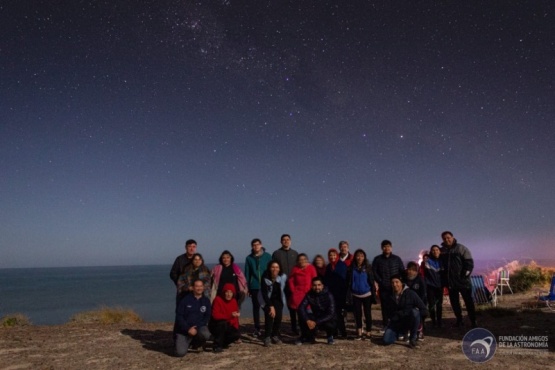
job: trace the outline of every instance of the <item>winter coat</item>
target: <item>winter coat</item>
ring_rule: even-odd
[[[434,259],[431,257],[429,257],[425,264],[424,276],[426,285],[432,287],[436,288],[440,288],[443,286],[441,276],[442,272],[442,268],[441,264],[440,259]]]
[[[281,267],[281,271],[289,277],[293,268],[296,264],[298,255],[298,252],[292,249],[286,250],[282,248],[276,250],[272,255],[272,260],[278,261]]]
[[[350,265],[347,271],[347,302],[352,304],[351,299],[353,292],[353,276],[356,270],[363,270],[366,272],[367,280],[368,285],[369,285],[372,297],[372,303],[376,304],[376,291],[375,287],[373,274],[371,265],[369,264],[364,265],[361,269],[358,269],[354,263]],[[362,295],[367,292],[363,292],[359,295]]]
[[[463,245],[454,240],[454,245],[450,247],[443,243],[442,244],[440,258],[442,266],[444,269],[445,278],[448,288],[453,289],[471,289],[470,276],[474,267],[474,262],[470,251]]]
[[[268,275],[264,274],[262,278],[261,287],[258,294],[258,301],[263,309],[266,306],[272,306],[271,299],[274,287],[275,287],[274,283]],[[285,289],[287,281],[287,276],[284,274],[276,276],[276,282],[280,285],[281,301],[284,306],[285,306],[287,302],[285,295]]]
[[[387,257],[382,254],[375,257],[372,263],[372,266],[374,278],[380,288],[383,289],[383,288],[390,289],[391,287],[391,277],[397,275],[402,275],[404,271],[404,265],[400,257],[392,254]]]
[[[335,299],[336,303],[336,309],[343,309],[346,303],[347,285],[347,266],[342,260],[338,260],[334,267],[330,262],[326,268],[326,273],[324,277],[324,284],[332,294]]]
[[[262,255],[257,256],[252,253],[246,257],[245,265],[245,269],[244,273],[249,291],[252,290],[260,290],[260,284],[263,274],[266,269],[268,264],[272,259],[271,255],[262,249]]]
[[[423,278],[419,275],[418,275],[413,279],[411,280],[407,277],[405,282],[407,287],[412,290],[415,291],[424,304],[427,304],[427,294],[426,285]]]
[[[388,305],[391,309],[392,316],[391,314],[389,325],[395,330],[399,329],[410,317],[414,308],[419,310],[422,317],[428,316],[428,310],[426,306],[418,296],[417,293],[405,286],[404,287],[398,301],[396,299],[395,293],[389,294],[384,298],[388,300]]]
[[[287,281],[287,286],[290,292],[290,296],[288,298],[288,307],[293,309],[297,309],[299,305],[304,298],[307,292],[310,291],[312,283],[312,278],[317,277],[316,269],[311,264],[307,264],[303,270],[297,266],[293,267],[290,275]]]
[[[194,281],[198,279],[202,280],[204,285],[204,294],[208,297],[210,297],[210,270],[203,264],[196,270],[191,262],[185,268],[182,273],[179,277],[177,284],[177,288],[178,294],[186,294],[190,292],[189,288],[193,286]]]
[[[335,301],[332,295],[325,286],[320,293],[316,293],[311,290],[307,293],[298,308],[299,319],[306,322],[311,315],[313,318],[317,325],[335,319],[336,314]],[[308,307],[310,307],[311,314],[309,317]]]
[[[225,295],[225,290],[232,290],[234,297],[236,293],[234,285],[228,283],[224,285],[221,293],[214,300],[212,306],[212,311],[211,318],[218,321],[221,320],[225,320],[233,327],[237,329],[239,328],[239,318],[232,315],[235,312],[239,311],[238,303],[236,299],[226,300]]]
[[[179,302],[176,309],[175,329],[177,334],[188,335],[188,330],[195,325],[198,329],[203,326],[207,326],[211,313],[211,304],[209,299],[203,295],[199,298],[196,298],[193,294],[186,294]]]

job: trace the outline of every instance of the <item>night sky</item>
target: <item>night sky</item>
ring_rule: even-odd
[[[440,232],[449,230],[479,258],[555,258],[555,85],[555,5],[550,1],[450,1],[175,1],[21,1],[0,2],[0,268],[14,267],[153,264],[169,264],[182,252],[185,239],[195,238],[207,262],[215,262],[221,251],[229,248],[241,262],[250,250],[250,240],[258,236],[270,252],[278,248],[281,233],[291,233],[293,249],[313,255],[337,246],[338,240],[350,240],[351,249],[364,248],[371,257],[380,253],[380,240],[391,239],[395,253],[406,259],[417,258],[419,251],[440,242]]]

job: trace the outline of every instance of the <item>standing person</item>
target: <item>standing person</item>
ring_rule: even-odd
[[[186,355],[191,344],[197,346],[203,346],[210,336],[209,330],[207,326],[211,313],[211,304],[209,299],[204,296],[204,283],[200,280],[194,282],[194,288],[192,294],[185,295],[180,301],[176,309],[175,327],[175,352],[178,357],[182,357]]]
[[[392,243],[388,240],[383,240],[381,243],[382,254],[375,257],[372,263],[374,278],[378,286],[380,298],[381,302],[382,318],[384,329],[387,324],[390,317],[390,313],[391,309],[387,306],[388,300],[381,298],[389,296],[392,292],[391,281],[391,277],[397,275],[401,276],[404,270],[404,265],[400,257],[397,256],[392,253]]]
[[[336,317],[334,299],[332,295],[324,285],[320,277],[313,277],[311,284],[311,289],[305,296],[299,306],[299,322],[301,329],[301,338],[295,342],[298,346],[305,342],[314,343],[316,334],[318,329],[322,329],[326,331],[327,339],[327,343],[330,345],[334,344],[333,334],[336,329]]]
[[[236,293],[235,298],[240,306],[248,291],[247,284],[245,277],[239,266],[234,263],[234,257],[228,250],[224,250],[220,256],[218,265],[214,266],[211,273],[211,302],[215,299],[217,295],[221,294],[223,286],[228,283],[234,285]]]
[[[408,331],[410,332],[409,339],[409,347],[416,348],[417,333],[422,317],[426,317],[428,313],[425,305],[415,292],[403,284],[400,276],[396,275],[391,277],[392,292],[385,296],[381,299],[388,301],[388,305],[391,309],[391,316],[388,325],[385,330],[383,338],[384,344],[387,345],[394,343],[399,336],[403,336]]]
[[[429,256],[425,263],[425,281],[427,290],[428,306],[433,327],[442,327],[442,316],[443,294],[443,287],[441,279],[440,249],[438,245],[432,245],[430,249]]]
[[[177,289],[178,289],[178,293],[181,297],[193,291],[193,282],[197,280],[202,280],[204,284],[204,294],[210,299],[210,279],[211,281],[210,270],[206,266],[203,259],[202,255],[198,253],[194,253],[191,263],[186,266],[183,271],[178,280]]]
[[[180,275],[182,274],[184,269],[187,265],[191,263],[193,256],[196,252],[197,247],[197,243],[194,239],[190,239],[185,242],[185,253],[177,257],[174,262],[170,271],[170,277],[176,286],[177,287],[178,280]]]
[[[458,242],[450,231],[444,231],[441,235],[443,241],[441,251],[441,263],[445,271],[446,280],[448,288],[450,302],[457,320],[454,327],[459,327],[463,325],[462,312],[459,299],[459,293],[464,301],[472,327],[476,327],[475,307],[472,297],[470,276],[474,266],[474,262],[471,254],[468,248]]]
[[[258,338],[260,335],[260,310],[259,293],[262,276],[268,264],[272,259],[271,255],[264,250],[260,239],[256,238],[251,241],[251,254],[246,257],[245,266],[245,276],[248,287],[248,293],[251,297],[253,310],[253,317],[255,329],[253,336]]]
[[[280,240],[281,246],[278,250],[274,251],[272,255],[272,259],[278,261],[284,274],[286,274],[290,279],[292,267],[295,266],[298,256],[298,252],[291,248],[291,238],[289,234],[282,234]],[[293,333],[298,333],[297,328],[296,313],[290,309],[289,309],[291,325]],[[292,293],[289,289],[289,285],[287,285],[285,293],[288,300],[289,300]]]
[[[365,338],[363,333],[362,316],[364,312],[366,334],[366,338],[370,339],[371,328],[372,324],[371,307],[372,303],[376,303],[376,293],[372,268],[366,257],[366,253],[361,249],[357,249],[354,254],[353,262],[348,270],[347,277],[348,291],[347,296],[351,297],[356,328],[357,333],[356,340],[361,340]]]
[[[240,339],[239,322],[240,313],[237,301],[234,297],[236,291],[234,285],[229,283],[225,283],[222,289],[222,293],[215,298],[213,302],[211,318],[209,328],[214,338],[213,352],[218,353],[222,352],[225,347],[234,342]]]
[[[419,267],[417,263],[411,260],[407,265],[405,282],[407,287],[412,290],[416,292],[419,297],[426,306],[427,300],[426,287],[424,279],[419,273]],[[418,330],[418,340],[424,340],[423,330],[423,326],[424,318],[422,318]]]
[[[339,248],[339,256],[340,258],[346,265],[348,267],[350,266],[352,262],[354,257],[349,251],[349,245],[348,241],[340,241],[338,246]]]
[[[326,273],[324,279],[324,284],[328,289],[334,298],[336,316],[337,332],[333,334],[343,338],[347,337],[344,317],[343,312],[346,303],[347,291],[347,265],[339,257],[339,253],[335,248],[331,248],[328,252],[328,258],[329,262],[326,268]]]
[[[291,325],[293,334],[298,336],[297,321],[297,310],[299,305],[304,298],[306,294],[311,288],[311,282],[313,278],[317,276],[315,268],[309,263],[307,255],[302,253],[297,256],[297,264],[292,268],[291,273],[288,277],[287,281],[287,285],[290,295],[288,298],[288,306],[291,317]]]
[[[319,254],[317,254],[314,258],[312,264],[315,268],[317,272],[317,276],[324,278],[326,271],[326,264],[325,260],[323,256]]]
[[[259,295],[259,300],[263,308],[265,316],[265,329],[264,346],[268,347],[272,344],[281,344],[280,333],[282,319],[283,309],[286,303],[285,291],[287,276],[281,272],[281,268],[279,262],[275,261],[271,261],[268,265],[262,279]]]

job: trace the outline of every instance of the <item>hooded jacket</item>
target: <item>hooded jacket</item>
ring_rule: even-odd
[[[263,309],[266,306],[273,306],[271,299],[274,287],[275,287],[274,283],[269,276],[265,273],[262,278],[261,287],[258,297],[258,301]],[[286,274],[282,274],[277,276],[275,281],[279,284],[280,289],[281,303],[285,306],[287,302],[285,295],[285,290],[287,278]]]
[[[311,287],[312,282],[312,278],[317,277],[316,269],[311,264],[307,264],[304,269],[297,266],[293,267],[291,273],[287,281],[287,286],[289,290],[290,294],[288,301],[288,307],[293,309],[297,309],[299,305]]]
[[[234,297],[236,293],[235,288],[232,284],[227,283],[223,287],[221,294],[216,297],[212,305],[212,316],[211,316],[213,320],[225,320],[232,326],[237,329],[239,328],[239,318],[232,315],[234,311],[235,312],[239,311],[237,300],[233,298],[229,300],[226,300],[225,295],[225,291],[230,290],[233,292]]]
[[[470,251],[463,245],[454,240],[453,246],[449,247],[444,243],[442,243],[440,258],[441,263],[444,270],[445,278],[448,288],[453,289],[471,289],[470,276],[474,267],[474,262]]]

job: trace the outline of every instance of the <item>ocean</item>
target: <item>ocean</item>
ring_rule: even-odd
[[[51,268],[32,268],[0,269],[0,317],[13,313],[22,313],[29,317],[32,323],[38,325],[53,325],[67,323],[73,315],[80,312],[97,309],[104,306],[134,309],[146,322],[173,322],[175,306],[175,287],[169,277],[170,265],[145,265],[141,266],[79,267]],[[242,306],[242,317],[252,317],[252,311],[249,298]]]
[[[103,306],[129,308],[135,310],[146,322],[170,322],[174,321],[175,297],[175,287],[169,277],[170,265],[144,265],[138,266],[82,267],[0,269],[0,317],[13,313],[22,313],[29,317],[32,323],[38,325],[53,325],[67,323],[73,315],[80,312],[97,309]],[[474,274],[484,274],[510,262],[506,260],[490,260],[486,261],[476,261]],[[252,317],[251,301],[248,297],[243,304],[241,311],[242,317]],[[554,260],[536,261],[542,265],[555,266]],[[531,262],[527,260],[520,262],[527,263]]]

